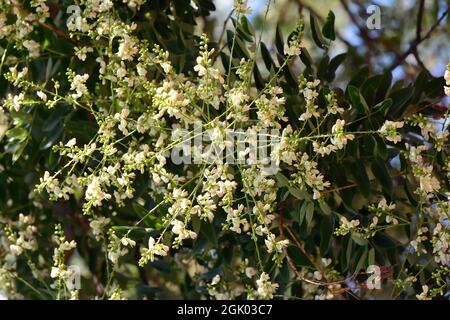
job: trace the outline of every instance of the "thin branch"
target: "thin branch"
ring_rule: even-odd
[[[323,17],[314,10],[310,5],[306,4],[301,0],[297,0],[298,3],[300,7],[300,11],[302,11],[303,8],[307,10],[308,11],[322,23],[324,23],[325,22]],[[341,41],[348,47],[353,47],[351,43],[346,40],[341,34],[336,31],[336,37]]]
[[[421,40],[422,28],[423,16],[424,10],[425,0],[421,0],[419,6],[417,18],[416,31],[416,40],[417,42]],[[425,65],[420,57],[417,46],[413,52],[413,54],[417,62],[420,66],[421,68],[425,70],[429,73],[429,72]]]
[[[424,8],[425,0],[421,0],[419,5],[417,21],[416,30],[416,39],[420,40],[421,39],[422,27],[423,14]]]
[[[54,26],[39,20],[34,20],[34,22],[36,22],[43,27],[55,33],[59,37],[69,41],[73,44],[75,45],[79,45],[80,44],[77,40],[73,38],[68,34],[60,30]]]
[[[420,44],[431,36],[431,35],[440,24],[442,21],[447,15],[449,11],[448,7],[447,9],[439,18],[436,22],[423,37],[420,37],[420,39],[416,38],[412,41],[407,51],[389,67],[389,70],[393,70],[403,62],[410,54],[414,54]]]

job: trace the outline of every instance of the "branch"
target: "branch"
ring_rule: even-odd
[[[420,44],[431,36],[431,35],[440,24],[444,18],[445,18],[449,11],[448,7],[447,9],[439,18],[436,22],[423,37],[418,38],[416,37],[411,43],[407,51],[389,67],[389,70],[393,70],[403,62],[410,54],[414,54]]]
[[[365,28],[362,27],[357,20],[356,17],[350,9],[346,1],[344,0],[340,0],[340,2],[344,9],[347,13],[354,24],[358,29],[361,36],[367,49],[366,56],[366,61],[370,71],[372,68],[371,60],[372,60],[373,47],[372,44],[373,40]]]

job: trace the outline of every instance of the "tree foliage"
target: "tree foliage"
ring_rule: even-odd
[[[231,24],[218,39],[202,34],[198,23],[216,9],[210,0],[180,1],[34,1],[0,0],[0,228],[0,291],[9,298],[53,299],[134,298],[294,299],[413,298],[439,298],[447,296],[450,269],[448,108],[443,97],[450,94],[450,69],[441,71],[446,77],[433,77],[425,68],[415,73],[412,82],[393,78],[392,69],[365,65],[358,51],[336,54],[332,49],[340,34],[334,23],[340,18],[331,11],[321,20],[313,12],[298,17],[295,28],[284,36],[282,27],[266,23],[263,28],[274,30],[274,41],[264,43],[249,18],[248,1],[236,2],[230,18]],[[222,150],[229,146],[222,140],[227,130],[246,133],[245,148],[232,154],[245,160],[228,164],[222,156],[209,160],[206,145]],[[250,161],[261,151],[251,149],[252,132],[263,132],[271,152],[266,162]],[[210,138],[191,149],[190,162],[174,162],[174,153],[187,154],[180,146],[195,144],[197,123]],[[82,286],[74,288],[67,282],[80,270]],[[401,54],[394,63],[402,64]]]

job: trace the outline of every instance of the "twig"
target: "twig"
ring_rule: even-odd
[[[80,43],[75,39],[66,33],[60,30],[54,26],[39,20],[34,20],[34,22],[36,22],[43,27],[57,34],[57,36],[69,41],[75,45],[79,45]]]
[[[226,29],[227,24],[228,22],[231,18],[233,13],[234,13],[234,8],[228,15],[226,19],[224,21],[222,30],[218,40],[219,47],[223,39]]]
[[[424,8],[425,0],[421,0],[419,6],[417,18],[416,31],[416,37],[417,41],[421,41],[422,25]],[[429,72],[425,65],[420,57],[417,47],[413,50],[413,54],[417,62],[420,66],[421,68],[425,70],[429,73]]]
[[[300,11],[302,11],[303,8],[307,10],[308,11],[322,23],[324,23],[324,21],[323,17],[316,12],[310,5],[306,4],[301,0],[297,0],[298,3],[300,7]],[[336,32],[336,37],[341,41],[348,47],[353,47],[351,43],[346,40],[340,33]]]

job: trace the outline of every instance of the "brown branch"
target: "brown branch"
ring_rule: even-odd
[[[286,202],[287,201],[284,201],[280,203],[279,216],[280,221],[279,219],[280,238],[283,240],[285,237],[284,232],[284,228],[287,228],[286,229],[296,244],[296,245],[301,251],[308,259],[315,268],[321,273],[323,278],[325,279],[327,283],[329,282],[323,270],[320,266],[320,265],[316,263],[312,257],[308,254],[306,250],[303,246],[298,240],[289,227],[284,225],[284,213]],[[286,252],[285,251],[287,257],[288,255],[286,250]]]
[[[38,20],[34,20],[34,22],[36,22],[41,26],[53,32],[58,36],[70,42],[75,45],[79,45],[80,44],[77,40],[73,38],[68,34],[59,29],[52,25],[42,21]]]

